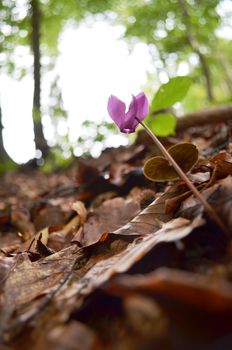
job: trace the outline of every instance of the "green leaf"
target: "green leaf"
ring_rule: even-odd
[[[159,136],[163,136],[163,137],[171,135],[175,133],[176,122],[176,118],[171,114],[167,113],[168,114],[159,114],[155,116],[150,125],[151,128],[155,135]]]
[[[154,97],[151,106],[151,111],[153,112],[161,109],[170,107],[176,103],[176,102],[180,102],[184,98],[187,93],[192,81],[188,76],[182,76],[184,77],[179,77],[171,78],[168,83],[161,85],[158,91]]]

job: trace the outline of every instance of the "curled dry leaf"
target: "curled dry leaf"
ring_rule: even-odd
[[[157,156],[147,160],[144,166],[144,174],[149,180],[154,181],[161,181],[159,182],[166,181],[175,180],[180,179],[176,172],[174,168],[170,164],[168,160],[161,156]],[[186,173],[191,170],[196,163],[198,159],[198,151],[197,147],[193,144],[189,143],[180,143],[169,148],[168,151],[169,153],[180,167]]]
[[[83,225],[86,220],[87,215],[87,211],[83,202],[79,201],[77,201],[73,203],[72,208],[72,209],[76,211],[79,216],[80,224],[81,225]]]
[[[36,250],[36,245],[38,240],[40,240],[41,241],[43,245],[47,245],[49,233],[48,228],[44,228],[44,229],[35,234],[31,239],[25,242],[17,249],[17,253],[22,252],[24,252],[30,250],[30,252],[35,252]]]
[[[87,216],[87,211],[83,202],[79,201],[77,201],[72,204],[72,208],[75,212],[76,210],[77,215],[68,222],[62,229],[62,233],[66,236],[70,233],[75,230],[79,230],[80,226],[82,226],[86,220]]]
[[[38,240],[37,238],[35,249],[38,255],[39,253],[40,257],[45,257],[55,253],[54,251],[47,247],[47,245],[42,242],[42,233],[40,233]]]
[[[189,179],[194,183],[199,183],[206,182],[210,180],[210,172],[196,172],[198,173],[190,174],[188,175]]]
[[[232,156],[229,152],[223,151],[221,151],[221,152],[214,156],[215,157],[210,158],[210,163],[215,167],[216,177],[218,178],[222,178],[228,175],[232,175]]]
[[[78,227],[79,229],[80,224],[80,220],[79,216],[76,216],[70,220],[62,229],[62,233],[66,236],[67,235],[72,231],[77,229]]]

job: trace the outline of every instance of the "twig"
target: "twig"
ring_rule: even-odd
[[[228,231],[226,227],[218,215],[212,207],[204,198],[194,185],[188,178],[173,158],[158,139],[152,132],[143,122],[138,119],[137,119],[142,126],[152,139],[165,157],[173,167],[177,173],[183,180],[195,196],[202,204],[209,215],[218,225],[227,235]]]

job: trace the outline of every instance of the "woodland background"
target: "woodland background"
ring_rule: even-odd
[[[67,122],[70,112],[64,109],[62,85],[56,67],[59,56],[59,41],[62,34],[69,28],[76,28],[84,23],[91,28],[96,21],[105,21],[113,26],[121,25],[124,38],[131,51],[136,43],[142,42],[148,45],[152,64],[152,72],[147,72],[147,83],[141,87],[148,95],[151,100],[162,82],[162,75],[167,80],[178,75],[179,70],[184,67],[184,71],[191,79],[191,87],[188,94],[181,104],[177,104],[177,115],[207,107],[231,102],[232,88],[232,49],[231,45],[232,27],[231,21],[232,15],[231,1],[225,0],[211,0],[207,1],[188,0],[164,0],[161,7],[159,1],[135,1],[115,0],[111,1],[87,0],[80,1],[44,0],[17,0],[13,1],[3,0],[0,5],[0,74],[10,76],[18,81],[26,76],[33,76],[34,82],[33,104],[28,97],[28,104],[33,105],[32,112],[35,148],[35,157],[38,164],[43,163],[42,158],[47,158],[47,167],[51,168],[58,163],[63,165],[71,160],[75,147],[79,146],[84,154],[89,154],[94,145],[101,144],[100,148],[104,148],[104,140],[117,133],[116,129],[107,117],[107,111],[102,117],[101,123],[88,120],[88,115],[84,116],[85,121],[76,140],[71,142],[68,131],[59,132],[60,128],[67,129]],[[0,154],[2,171],[12,167],[12,162],[5,150],[3,140],[4,129],[7,119],[7,111],[2,110],[0,124]],[[53,139],[48,141],[46,137],[46,118],[48,118],[53,132]],[[40,98],[46,88],[46,106]],[[91,77],[86,76],[87,83],[91,86]],[[78,94],[77,99],[77,108],[82,95]],[[45,79],[49,74],[53,77],[49,82]],[[14,118],[20,119],[20,110]],[[23,46],[24,50],[22,54],[18,53]],[[90,104],[94,96],[89,95]],[[5,90],[7,86],[0,87]]]

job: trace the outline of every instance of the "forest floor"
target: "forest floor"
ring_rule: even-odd
[[[85,350],[94,349],[145,350],[217,350],[232,349],[232,158],[231,123],[227,122],[191,127],[173,137],[162,139],[163,144],[168,147],[179,142],[193,142],[198,148],[200,153],[199,160],[188,176],[204,197],[213,207],[227,228],[227,233],[221,230],[181,180],[170,182],[151,182],[144,177],[142,169],[145,159],[158,153],[157,149],[144,133],[140,132],[136,141],[132,146],[106,150],[98,159],[76,159],[69,168],[57,170],[50,174],[45,174],[38,170],[26,169],[6,174],[0,181],[0,279],[1,311],[0,315],[1,341],[0,349],[47,350]]]

